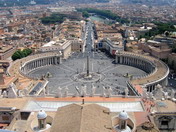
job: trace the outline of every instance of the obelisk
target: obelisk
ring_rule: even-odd
[[[89,56],[87,56],[87,77],[89,77]]]

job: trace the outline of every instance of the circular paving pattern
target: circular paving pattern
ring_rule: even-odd
[[[104,78],[105,80],[105,76],[102,74],[93,72],[89,73],[89,74],[88,76],[86,72],[82,72],[84,73],[80,73],[73,76],[73,81],[85,82],[89,82],[93,83],[94,82],[98,82],[103,81]]]
[[[96,52],[93,52],[89,53],[90,58],[89,65],[90,69],[90,73],[88,77],[87,74],[87,66],[86,68],[87,62],[87,53],[74,53],[71,57],[66,60],[63,60],[62,64],[58,65],[55,65],[44,67],[39,68],[29,73],[29,76],[41,78],[43,76],[49,73],[52,75],[48,79],[49,83],[48,84],[48,89],[50,94],[54,94],[57,93],[57,88],[61,86],[63,93],[66,87],[68,89],[68,93],[75,93],[77,89],[82,87],[86,88],[86,93],[91,93],[91,87],[94,86],[96,87],[95,94],[99,94],[101,93],[103,88],[107,88],[111,87],[112,91],[112,94],[116,95],[119,94],[124,94],[124,91],[127,86],[126,81],[129,81],[129,76],[137,77],[146,75],[147,73],[137,68],[125,65],[115,64],[113,63],[114,59],[110,57],[103,52],[98,53]]]

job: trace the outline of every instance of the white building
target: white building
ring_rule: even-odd
[[[57,52],[61,51],[63,55],[63,59],[64,57],[65,59],[69,57],[71,54],[71,41],[63,39],[64,40],[59,40],[51,41],[48,43],[43,45],[39,50],[40,52],[44,52],[59,51]]]
[[[116,51],[124,51],[124,46],[122,42],[122,40],[116,41],[111,41],[110,39],[106,38],[102,40],[97,43],[95,41],[95,48],[96,50],[100,49],[104,49],[110,53],[112,55],[114,55]]]

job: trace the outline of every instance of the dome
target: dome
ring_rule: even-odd
[[[44,119],[48,116],[47,115],[44,110],[40,110],[37,115],[37,118],[40,119]]]
[[[126,120],[129,118],[127,113],[124,111],[123,111],[119,113],[119,119]]]

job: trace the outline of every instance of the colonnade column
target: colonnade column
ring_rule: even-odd
[[[117,65],[118,61],[118,56],[116,54],[116,58],[115,62]]]

